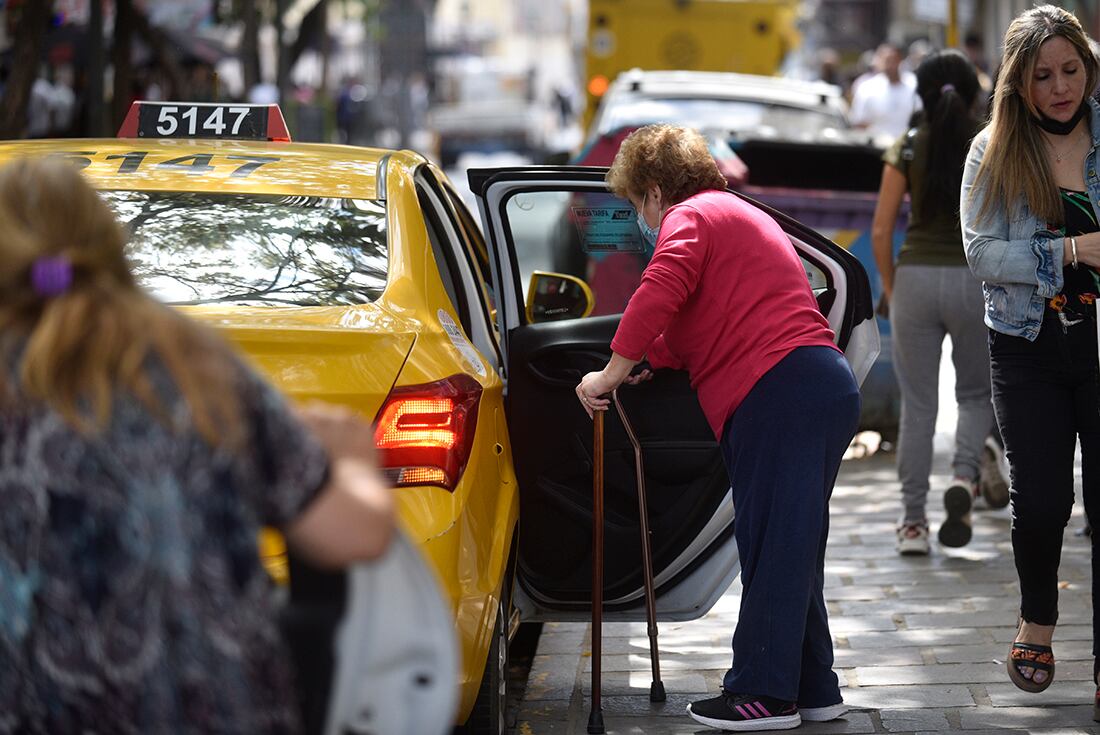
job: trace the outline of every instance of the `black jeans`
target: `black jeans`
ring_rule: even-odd
[[[1100,403],[1096,327],[1090,319],[1065,328],[1049,309],[1036,341],[989,331],[993,403],[1011,469],[1012,543],[1021,589],[1021,618],[1045,626],[1058,622],[1058,570],[1064,531],[1074,502],[1073,468],[1077,439],[1081,439],[1084,509],[1094,528],[1100,523]],[[1092,536],[1093,599],[1100,600],[1097,545],[1100,541],[1100,528]],[[1100,634],[1097,612],[1093,606],[1094,656]]]

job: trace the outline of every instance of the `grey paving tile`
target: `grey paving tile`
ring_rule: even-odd
[[[830,629],[834,636],[839,635],[848,635],[854,633],[874,631],[895,631],[898,627],[891,615],[854,615],[830,618]]]
[[[988,643],[971,645],[941,646],[932,647],[931,652],[937,663],[967,663],[994,662],[1003,667],[1010,646],[1006,643]],[[1059,664],[1064,661],[1084,660],[1092,661],[1091,647],[1083,646],[1068,646],[1059,646],[1056,654]]]
[[[941,684],[1000,683],[1006,678],[1005,667],[990,662],[985,664],[946,664],[938,665],[857,667],[854,671],[854,678],[861,687],[870,686],[884,686]]]
[[[854,634],[846,636],[849,647],[853,649],[868,648],[918,646],[930,646],[956,643],[961,644],[971,644],[977,641],[990,641],[982,630],[961,628],[946,630],[930,629],[902,630],[890,632],[871,632]]]
[[[936,600],[912,599],[901,599],[894,596],[879,600],[839,600],[835,602],[840,616],[878,615],[883,614],[891,615],[969,613],[974,610],[971,606],[971,598],[964,596],[957,596],[952,598]],[[1011,608],[1013,603],[1007,602],[1007,598],[1000,598],[995,609]]]
[[[1086,641],[1091,643],[1093,635],[1091,625],[1060,625],[1055,629],[1053,646],[1057,658],[1060,643],[1068,641]],[[1016,629],[1014,625],[1012,627],[994,628],[988,629],[995,641],[1009,643],[1015,639]]]
[[[690,719],[685,713],[681,719],[663,718],[645,718],[614,715],[605,719],[605,726],[607,735],[703,735],[709,731],[709,735],[714,735],[717,731],[706,727]],[[575,731],[579,735],[586,732],[584,725],[587,721],[586,718]]]
[[[902,617],[908,629],[931,628],[939,629],[954,628],[970,628],[994,626],[1016,625],[1017,613],[1010,604],[1000,610],[965,611],[946,613],[903,613]]]
[[[955,598],[965,594],[996,596],[1009,593],[1006,584],[988,583],[967,585],[965,590],[956,585],[938,583],[934,584],[906,583],[900,581],[893,585],[892,589],[898,598],[905,599]]]
[[[1088,669],[1083,676],[1075,679],[1062,678],[1062,665],[1058,666],[1055,680],[1043,693],[1035,694],[1022,691],[1010,682],[985,685],[992,704],[996,707],[1049,707],[1059,705],[1075,705],[1092,703],[1095,692],[1095,685],[1091,683],[1091,664],[1087,664]]]
[[[862,648],[858,649],[844,648],[838,648],[834,650],[835,667],[846,668],[865,666],[920,666],[923,662],[921,649],[915,647],[893,648]]]
[[[529,720],[521,718],[517,722],[515,728],[508,732],[518,735],[573,735],[573,731],[570,727],[568,720],[555,721],[545,720]]]
[[[624,672],[605,672],[602,677],[601,689],[603,696],[639,696],[648,697],[652,680],[651,671],[647,669]],[[694,695],[711,690],[704,675],[695,671],[667,671],[662,669],[662,681],[668,694],[690,694]],[[585,678],[583,687],[584,693],[590,693],[591,687],[589,683],[590,679]]]
[[[1055,706],[1016,707],[976,707],[961,711],[961,722],[963,730],[976,730],[1025,729],[1030,732],[1034,728],[1090,728],[1096,725],[1092,720],[1092,705],[1059,707]]]
[[[889,732],[945,731],[951,728],[944,710],[934,709],[906,709],[898,710],[879,710],[879,718],[885,730]]]
[[[683,656],[662,655],[660,661],[662,671],[718,669],[725,670],[732,664],[732,653]],[[602,659],[602,668],[603,672],[626,671],[647,671],[651,668],[648,653],[642,653],[623,655],[605,655]],[[585,661],[583,671],[587,673],[591,668],[591,660],[588,656]]]
[[[894,569],[876,570],[860,575],[859,580],[861,584],[894,586],[900,582],[908,584],[913,576],[919,575],[918,584],[958,584],[964,582],[965,574],[962,570],[945,568],[931,568],[922,565],[914,564],[910,569]],[[1001,583],[1001,580],[994,580],[986,579],[983,583]]]
[[[907,613],[902,616],[908,628],[994,627],[1010,627],[1014,634],[1018,614],[1013,603],[1000,610],[970,611],[954,613],[935,613],[929,614]],[[1091,625],[1091,611],[1077,610],[1059,612],[1058,636],[1066,626]],[[1091,637],[1091,628],[1088,629]]]
[[[976,704],[968,688],[963,685],[928,685],[918,687],[912,686],[868,686],[850,687],[844,691],[844,699],[851,706],[862,708],[885,709],[972,707]]]
[[[586,636],[578,638],[557,636],[551,637],[541,636],[537,645],[537,653],[541,655],[558,654],[568,654],[579,655],[591,648]]]
[[[516,721],[531,720],[560,721],[566,722],[569,718],[572,700],[550,700],[524,701],[519,708]]]
[[[631,696],[616,696],[604,697],[602,701],[605,716],[641,716],[653,718],[682,717],[693,723],[686,713],[686,706],[693,701],[708,696],[707,692],[695,694],[669,694],[665,703],[650,703],[647,695]],[[696,729],[703,729],[699,725],[695,723]]]
[[[882,600],[888,597],[887,588],[883,587],[853,586],[841,586],[843,587],[828,588],[824,590],[824,596],[827,601],[836,600]]]
[[[577,683],[578,657],[560,654],[536,655],[532,662],[524,695],[524,703],[539,700],[567,700],[571,698]]]
[[[844,733],[858,734],[863,733],[872,733],[876,732],[875,724],[870,714],[865,712],[849,712],[844,717],[828,722],[817,723],[805,722],[797,729],[798,735],[828,735]]]

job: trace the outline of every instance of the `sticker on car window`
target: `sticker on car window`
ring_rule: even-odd
[[[572,206],[571,210],[572,218],[578,232],[582,249],[584,253],[644,252],[643,242],[637,224],[636,213],[633,208],[620,206],[590,207]]]
[[[439,309],[437,315],[440,323],[454,346],[477,374],[484,378],[487,374],[486,369],[473,345],[469,342],[450,314],[443,309]]]

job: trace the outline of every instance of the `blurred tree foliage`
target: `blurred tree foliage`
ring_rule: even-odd
[[[0,98],[0,140],[20,137],[25,131],[31,88],[39,72],[38,60],[42,57],[46,34],[50,27],[53,15],[53,0],[9,0],[4,8],[10,36],[14,39],[12,50],[13,65]]]

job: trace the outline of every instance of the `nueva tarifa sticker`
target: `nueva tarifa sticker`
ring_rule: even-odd
[[[477,374],[482,377],[486,376],[486,369],[477,352],[462,332],[451,315],[443,309],[438,309],[437,316],[440,323],[454,346]]]

